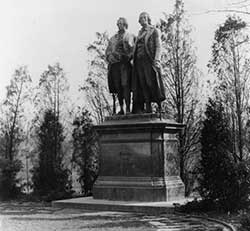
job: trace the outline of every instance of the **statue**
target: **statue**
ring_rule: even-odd
[[[120,107],[118,114],[125,114],[123,107],[123,102],[125,99],[126,109],[126,113],[130,113],[131,89],[132,66],[130,60],[131,62],[133,52],[133,48],[135,40],[135,36],[127,32],[128,24],[126,18],[119,18],[117,22],[118,31],[110,40],[108,46],[106,50],[106,58],[108,62],[108,84],[110,93],[115,94],[117,94]]]
[[[160,56],[161,48],[160,37],[160,33],[155,27],[151,25],[151,20],[149,14],[144,12],[139,15],[139,22],[142,27],[139,33],[136,41],[135,46],[133,57],[133,61],[134,65],[133,70],[132,89],[133,93],[133,113],[141,113],[145,111],[147,113],[152,113],[152,108],[151,103],[156,102],[160,111],[161,109],[161,103],[165,98],[165,92],[162,80],[161,73]],[[146,106],[146,111],[144,106],[144,102]]]

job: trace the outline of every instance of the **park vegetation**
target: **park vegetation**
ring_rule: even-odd
[[[214,82],[205,83],[203,79],[204,75],[197,67],[196,49],[192,40],[192,28],[186,17],[183,1],[176,0],[174,11],[170,14],[164,13],[157,26],[160,31],[163,49],[161,61],[162,67],[162,74],[166,91],[166,99],[163,103],[162,107],[165,113],[178,122],[186,125],[183,131],[179,133],[179,143],[180,175],[186,187],[186,195],[198,194],[207,209],[216,208],[229,211],[249,206],[250,182],[250,122],[249,118],[250,110],[250,73],[249,40],[246,22],[235,16],[228,16],[215,31],[214,40],[211,49],[211,58],[208,64],[210,72],[214,77]],[[105,52],[109,39],[108,33],[97,32],[95,40],[86,47],[89,53],[89,71],[79,90],[84,96],[83,105],[74,105],[69,96],[69,84],[62,66],[58,63],[51,65],[42,73],[38,84],[34,85],[27,67],[23,66],[16,69],[8,86],[6,97],[0,104],[0,199],[12,198],[24,192],[30,193],[43,200],[51,200],[68,197],[72,194],[74,187],[73,176],[75,172],[82,194],[86,196],[91,195],[93,185],[98,175],[99,166],[98,157],[99,153],[98,138],[93,125],[103,122],[105,117],[113,113],[112,97],[116,96],[109,94],[107,84],[107,62],[105,58]],[[209,87],[209,96],[205,94],[205,86]]]
[[[249,39],[246,32],[246,23],[237,17],[229,16],[221,26],[215,31],[214,42],[212,48],[212,57],[209,66],[211,70],[215,74],[216,78],[213,88],[213,99],[209,99],[206,108],[202,131],[200,139],[201,143],[200,180],[200,192],[204,199],[210,200],[229,210],[235,209],[249,204],[249,172],[249,151],[248,146],[249,140],[248,131],[250,102],[249,101],[249,71],[250,66],[248,54]],[[212,162],[214,166],[209,166]]]

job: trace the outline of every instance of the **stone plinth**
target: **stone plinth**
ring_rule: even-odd
[[[157,114],[145,114],[139,115],[118,116],[108,117],[104,123],[96,127],[100,137],[100,145],[101,149],[100,156],[100,171],[99,176],[93,188],[93,195],[94,199],[103,199],[125,201],[149,201],[153,202],[160,201],[169,201],[184,198],[184,185],[179,176],[179,162],[177,148],[178,141],[176,135],[184,126],[167,119],[162,118]]]

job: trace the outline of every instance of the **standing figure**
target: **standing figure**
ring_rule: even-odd
[[[119,102],[120,108],[119,114],[124,114],[123,102],[125,98],[126,109],[126,113],[130,112],[131,85],[132,67],[130,62],[132,58],[134,44],[135,40],[135,36],[127,32],[128,24],[126,18],[119,18],[117,22],[118,31],[110,40],[106,52],[106,58],[108,62],[108,84],[110,93],[117,94]]]
[[[142,27],[138,35],[136,42],[133,57],[134,61],[133,76],[132,82],[133,100],[133,113],[142,113],[142,111],[146,111],[147,114],[152,112],[152,108],[151,103],[155,101],[158,105],[160,111],[161,109],[161,103],[165,98],[165,92],[163,84],[161,75],[160,56],[161,48],[160,37],[160,33],[155,27],[151,25],[151,20],[149,14],[144,12],[139,15],[139,22]],[[144,108],[144,102],[146,106],[146,110]]]

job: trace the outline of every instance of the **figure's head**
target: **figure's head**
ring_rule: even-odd
[[[118,29],[121,30],[126,30],[128,27],[128,23],[126,19],[122,17],[120,17],[117,22]]]
[[[144,26],[151,25],[151,19],[148,13],[146,12],[142,12],[139,16],[139,24],[140,22],[141,26]]]

